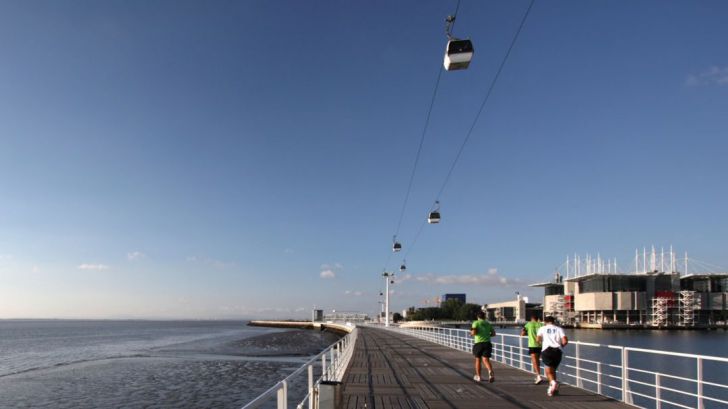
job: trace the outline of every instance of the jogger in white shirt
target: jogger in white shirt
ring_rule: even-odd
[[[549,386],[547,390],[548,396],[552,396],[558,392],[558,383],[556,379],[556,371],[562,359],[562,348],[568,344],[568,339],[564,333],[563,329],[554,324],[555,320],[551,315],[544,318],[545,325],[538,330],[537,335],[537,340],[542,344],[542,351],[541,356],[545,367],[545,371],[549,381]]]

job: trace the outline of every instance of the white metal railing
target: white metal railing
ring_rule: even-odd
[[[307,393],[296,407],[302,409],[307,405],[309,409],[313,409],[315,391],[322,381],[341,381],[347,368],[352,355],[358,332],[357,328],[353,328],[351,332],[311,359],[285,378],[245,405],[242,409],[249,409],[258,408],[270,402],[275,398],[278,409],[288,409],[289,387],[294,380],[299,379],[305,370],[308,378]],[[320,376],[314,380],[314,369],[318,369]]]
[[[559,377],[565,383],[619,400],[636,407],[661,409],[674,408],[696,409],[728,408],[728,358],[628,347],[571,341],[564,351],[563,363],[559,368]],[[470,352],[473,344],[470,330],[422,326],[405,328],[391,327],[385,329],[410,335],[458,350]],[[491,340],[493,344],[493,360],[523,370],[533,370],[525,337],[513,334],[498,334]]]

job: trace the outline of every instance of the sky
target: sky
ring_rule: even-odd
[[[469,69],[442,73],[399,233],[404,252],[392,255],[391,248],[445,49],[444,18],[455,11],[457,1],[32,1],[0,1],[0,318],[187,318],[200,319],[308,317],[313,306],[327,310],[378,312],[384,270],[397,272],[391,295],[392,310],[432,305],[440,294],[467,292],[468,302],[483,303],[512,300],[517,292],[539,302],[544,293],[527,285],[548,280],[570,254],[617,258],[621,270],[628,271],[636,247],[670,247],[716,266],[728,266],[728,223],[726,177],[728,173],[728,3],[721,1],[536,1],[440,197],[442,223],[422,226],[528,6],[528,1],[461,1],[453,34],[472,39],[476,51]],[[407,272],[397,271],[405,252]]]

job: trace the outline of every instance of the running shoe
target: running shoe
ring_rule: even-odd
[[[547,390],[547,395],[549,396],[553,396],[557,388],[557,385],[555,381],[551,381]]]
[[[474,375],[473,380],[476,382],[480,382],[481,380],[480,376],[476,375]]]
[[[489,381],[489,383],[493,383],[495,380],[494,374],[493,373],[489,373],[488,383]]]
[[[534,381],[534,384],[537,385],[541,383],[542,383],[543,379],[541,376],[537,376]]]
[[[553,391],[553,395],[557,395],[559,392],[559,383],[557,382],[555,382]]]

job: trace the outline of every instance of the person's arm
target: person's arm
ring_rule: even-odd
[[[537,342],[540,344],[542,344],[543,340],[542,335],[538,334],[540,335],[537,335]]]
[[[561,346],[563,347],[567,345],[568,344],[568,340],[567,336],[563,335],[565,336],[562,336],[561,342]]]
[[[492,337],[496,335],[495,329],[492,327],[491,326],[491,331],[490,336]]]
[[[523,327],[521,331],[521,334],[519,335],[523,336],[527,336],[527,332],[526,327]]]
[[[470,335],[472,336],[476,336],[477,332],[477,329],[474,324],[471,327]]]

